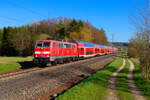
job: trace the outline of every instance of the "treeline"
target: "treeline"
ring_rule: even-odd
[[[138,58],[140,62],[140,70],[142,74],[146,79],[150,80],[150,37],[149,32],[147,33],[148,32],[144,32],[140,33],[136,33],[138,34],[133,38],[130,40],[130,43],[128,48],[128,52],[129,56],[136,58]]]
[[[18,27],[5,27],[2,29],[0,29],[0,56],[29,56],[33,54],[34,45],[36,40],[51,38],[55,39],[74,40],[78,40],[95,43],[100,44],[108,44],[106,35],[104,30],[102,29],[98,29],[91,25],[88,21],[77,20],[73,19],[67,18],[58,17],[60,18],[56,18],[45,20],[38,22],[34,22],[34,23]]]
[[[147,8],[146,6],[144,10],[141,10],[140,8],[139,13],[136,17],[136,19],[134,16],[133,20],[134,18],[133,22],[135,23],[135,26],[137,29],[136,35],[130,40],[130,43],[128,49],[129,56],[134,57],[139,59],[140,63],[140,70],[142,74],[146,79],[150,80],[150,14],[149,9],[150,11],[150,6],[149,4]],[[149,1],[150,3],[150,0]]]

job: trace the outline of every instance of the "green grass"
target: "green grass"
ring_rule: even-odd
[[[30,61],[34,58],[32,57],[0,57],[0,63],[12,63],[26,61]]]
[[[118,97],[121,99],[119,100],[134,100],[134,97],[131,92],[129,88],[128,89],[128,85],[127,76],[130,64],[129,63],[127,59],[126,60],[126,65],[124,69],[119,73],[116,81],[116,85]]]
[[[0,73],[4,73],[13,71],[18,70],[21,68],[20,64],[18,63],[0,63]]]
[[[4,73],[13,71],[18,70],[21,68],[21,64],[20,66],[19,62],[30,61],[32,61],[32,57],[0,57],[0,73]]]
[[[111,74],[115,71],[118,70],[116,69],[122,65],[122,59],[121,57],[117,57],[115,61],[114,61],[109,65],[99,71],[96,72],[96,73],[84,80],[80,83],[67,91],[63,94],[62,94],[55,99],[58,100],[103,100],[106,95],[105,91],[107,88],[107,83],[110,78]]]
[[[139,65],[136,60],[134,60],[132,59],[133,62],[135,66],[134,74],[133,77],[134,75],[134,80],[137,86],[141,91],[146,98],[148,100],[150,100],[150,82],[143,77],[140,71],[140,69]]]

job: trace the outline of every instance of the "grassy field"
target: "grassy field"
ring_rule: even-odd
[[[0,73],[10,72],[13,71],[17,70],[21,68],[20,62],[28,61],[32,61],[32,57],[0,57]]]
[[[116,81],[116,85],[118,96],[120,99],[121,100],[134,100],[134,97],[131,92],[129,88],[128,89],[128,85],[127,76],[130,64],[129,63],[127,59],[126,60],[126,65],[124,69],[119,73]]]
[[[82,81],[82,82],[70,89],[68,91],[63,94],[62,94],[55,99],[57,100],[102,100],[106,97],[103,96],[106,96],[105,91],[107,88],[107,83],[112,73],[117,70],[117,68],[121,66],[122,64],[122,59],[121,57],[117,57],[117,59],[109,65],[102,69],[103,70],[98,71],[94,74],[88,78]]]
[[[146,98],[148,100],[150,100],[150,82],[143,78],[141,74],[139,65],[136,60],[131,59],[133,60],[131,61],[133,61],[135,66],[134,75],[134,80],[137,86],[142,92]]]
[[[0,63],[13,63],[25,61],[30,61],[34,58],[32,57],[0,57]]]

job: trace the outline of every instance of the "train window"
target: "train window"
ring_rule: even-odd
[[[104,53],[104,51],[101,51],[101,53]]]
[[[43,42],[43,47],[50,47],[50,42]]]
[[[67,48],[69,48],[69,44],[67,44]]]
[[[55,48],[55,43],[53,43],[53,47]]]
[[[69,46],[70,45],[66,44],[66,48],[69,48]]]
[[[63,43],[60,44],[61,48],[63,48]]]
[[[81,48],[80,47],[80,51],[83,51],[85,49]]]
[[[99,51],[98,47],[97,49],[96,47],[95,51]]]
[[[62,48],[61,45],[61,44],[60,42],[58,48]]]
[[[68,44],[68,48],[71,48],[71,44]]]
[[[64,48],[67,48],[67,44],[64,44]]]
[[[95,53],[92,51],[88,51],[87,50],[86,55],[93,54]]]
[[[66,44],[66,48],[70,48],[70,44]]]
[[[38,48],[42,47],[43,42],[42,44],[42,42],[37,42],[36,47]]]
[[[75,45],[72,45],[72,48],[75,48]]]
[[[64,48],[71,48],[71,44],[64,44]]]

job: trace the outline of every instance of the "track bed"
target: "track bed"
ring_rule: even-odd
[[[108,55],[106,56],[102,56],[88,59],[70,63],[62,65],[52,67],[48,68],[44,68],[40,70],[35,71],[21,74],[22,75],[17,75],[12,77],[8,77],[0,79],[0,100],[30,100],[43,99],[48,98],[53,95],[64,90],[65,89],[71,86],[71,84],[75,83],[74,81],[78,82],[80,80],[88,76],[97,70],[101,68],[105,65],[109,63],[113,60],[115,56],[111,55],[112,56]],[[63,89],[60,88],[63,87],[65,86],[65,88]],[[66,86],[70,84],[70,86]]]

